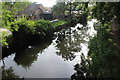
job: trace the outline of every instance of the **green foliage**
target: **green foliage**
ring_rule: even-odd
[[[6,31],[2,31],[1,33],[0,31],[0,43],[2,43],[2,46],[8,46],[8,42],[7,44],[6,39],[8,36]]]
[[[77,73],[75,73],[70,77],[76,80],[78,79],[85,78],[97,78],[95,79],[102,78],[116,78],[114,79],[120,78],[119,74],[120,68],[118,67],[120,67],[119,63],[120,59],[119,60],[120,55],[119,53],[120,51],[119,47],[118,47],[110,33],[112,32],[109,29],[109,24],[104,24],[102,25],[97,28],[97,32],[98,32],[96,36],[90,40],[89,44],[88,48],[89,47],[88,57],[86,59],[82,53],[81,57],[81,61],[80,64],[76,64],[74,67],[74,68],[76,72]]]
[[[44,20],[38,20],[37,23],[38,26],[44,28],[44,30],[47,30],[52,28],[52,26],[51,22]]]
[[[89,47],[90,51],[89,49],[89,57],[93,58],[92,59],[91,64],[89,68],[93,77],[116,77],[114,78],[120,77],[117,74],[118,72],[113,70],[117,70],[119,71],[119,68],[115,68],[119,66],[118,64],[117,66],[118,62],[114,62],[114,60],[118,59],[119,55],[118,57],[119,53],[119,49],[115,44],[112,38],[111,37],[109,29],[108,31],[109,27],[107,24],[105,24],[103,25],[98,28],[98,32],[97,36],[93,38],[90,42]]]
[[[9,28],[12,21],[13,23],[16,19],[16,17],[18,13],[18,11],[23,11],[26,6],[30,4],[29,2],[2,2],[0,3],[2,7],[1,10],[2,8],[2,14],[0,15],[2,20],[1,25],[2,23],[2,27],[4,27]],[[23,5],[24,5],[24,6],[23,7]]]
[[[25,19],[23,18],[19,18],[21,19],[15,20],[15,21],[10,23],[8,29],[9,27],[9,30],[13,32],[14,31],[18,31],[19,27],[19,25],[25,24],[24,23]]]
[[[53,6],[52,11],[53,14],[65,14],[65,2],[57,2],[57,4]]]
[[[38,32],[40,32],[35,30],[38,28],[42,29],[41,30],[42,32],[43,30],[43,32],[48,30],[52,28],[52,26],[50,22],[49,21],[41,20],[36,21],[28,20],[27,20],[23,18],[23,19],[16,20],[16,21],[12,23],[10,29],[11,27],[11,32],[13,29],[13,33],[14,31],[18,31],[18,32],[21,30],[26,32],[24,33],[30,33],[34,34]],[[20,33],[21,33],[22,32],[20,32]]]
[[[39,20],[37,21],[36,22],[36,27],[35,31],[36,29],[35,33],[40,35],[45,36],[50,33],[52,33],[53,28],[52,30],[53,27],[51,23],[51,22],[44,20]]]
[[[63,20],[59,20],[59,21],[52,23],[52,25],[54,28],[60,26],[58,25],[62,25],[66,23],[67,23],[67,22]]]
[[[106,2],[97,3],[99,2],[95,3],[94,4],[93,13],[93,17],[97,18],[99,20],[103,23],[108,22],[114,18],[118,18],[116,19],[120,20],[120,14],[119,16],[120,12],[120,2],[111,2],[113,3],[108,2],[104,3]]]
[[[79,10],[83,11],[84,12],[88,11],[88,2],[77,2],[77,4],[76,9]]]
[[[51,32],[52,32],[52,29],[53,27],[51,22],[43,20],[34,21],[30,20],[27,20],[23,15],[22,18],[19,18],[17,17],[18,11],[23,11],[26,6],[32,3],[28,2],[2,2],[0,3],[2,6],[2,15],[0,14],[1,17],[0,18],[2,19],[1,23],[3,28],[7,28],[8,29],[12,32],[13,38],[15,40],[19,40],[15,42],[17,42],[21,44],[21,42],[26,42],[28,38],[29,40],[30,38],[28,37],[32,36],[30,37],[38,35],[40,36],[44,36],[44,37]],[[5,38],[3,32],[1,35],[3,35],[3,39],[1,36],[1,40],[3,44],[4,45],[9,45],[6,42],[7,35]],[[26,41],[23,40],[26,39]]]
[[[83,64],[79,65],[77,65],[78,68],[76,70],[77,72],[77,77],[79,78],[83,77],[83,78],[87,77],[94,78],[106,78],[110,77],[115,78],[120,78],[119,73],[120,69],[118,68],[120,67],[119,63],[120,59],[119,58],[120,56],[119,51],[120,53],[119,43],[115,41],[115,37],[119,38],[119,33],[114,31],[112,34],[111,30],[112,31],[110,24],[111,20],[115,19],[113,18],[117,19],[118,23],[114,25],[118,25],[120,24],[119,20],[120,22],[120,4],[119,2],[115,2],[109,3],[110,2],[104,3],[106,2],[103,2],[99,3],[92,3],[92,5],[90,6],[88,6],[88,10],[85,11],[91,11],[93,12],[88,12],[86,13],[90,15],[86,18],[88,19],[95,18],[100,22],[103,24],[99,25],[101,26],[95,27],[97,31],[97,36],[90,40],[89,45],[89,47],[88,58],[84,60],[86,61],[90,61]],[[77,7],[78,9],[83,10],[83,13],[85,13],[83,7],[79,4]],[[83,73],[89,73],[89,75],[84,75]],[[80,65],[83,67],[81,71]],[[84,64],[88,64],[85,66]],[[118,39],[118,40],[119,41],[120,39]],[[76,76],[76,75],[72,75],[75,76]],[[76,65],[75,67],[76,69]],[[82,76],[80,75],[82,74]],[[118,35],[115,35],[116,34]],[[82,64],[82,61],[81,62]],[[81,72],[82,70],[82,73]]]

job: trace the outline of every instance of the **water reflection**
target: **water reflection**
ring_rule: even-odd
[[[110,35],[104,31],[106,29],[102,29],[98,30],[98,32],[97,36],[96,36],[90,41],[89,50],[90,48],[88,55],[90,56],[86,58],[84,53],[82,54],[81,55],[81,61],[74,66],[75,73],[71,76],[72,80],[78,80],[87,78],[91,79],[89,78],[101,79],[99,78],[103,79],[101,78],[108,79],[115,79],[119,80],[120,78],[120,72],[119,74],[120,70],[120,64],[119,66],[120,58],[119,59],[120,55],[120,53],[119,55],[120,49],[115,45],[114,45],[115,43],[111,41],[109,41]]]
[[[91,73],[90,75],[89,64],[90,64],[89,61],[91,60],[87,60],[84,55],[85,54],[81,54],[81,59],[80,63],[77,63],[74,67],[75,72],[72,76],[71,74],[71,80],[80,80],[81,79],[82,80],[86,78],[90,78]]]
[[[3,80],[11,78],[15,78],[17,79],[15,79],[13,80],[18,80],[17,77],[18,78],[21,78],[19,76],[15,74],[13,68],[11,67],[7,69],[3,68],[2,69],[2,78]],[[23,79],[19,79],[19,80],[22,80]]]
[[[74,65],[81,60],[80,57],[83,52],[85,56],[84,57],[86,58],[88,50],[88,42],[91,37],[92,37],[95,32],[93,28],[93,21],[89,21],[87,26],[84,26],[80,24],[77,24],[77,26],[68,28],[69,29],[63,29],[62,31],[58,32],[55,33],[54,40],[47,41],[46,43],[41,44],[37,46],[29,46],[28,49],[21,51],[15,52],[17,53],[13,56],[11,56],[6,59],[5,60],[6,67],[10,67],[12,66],[14,71],[21,76],[27,78],[70,78],[74,71],[73,69],[73,65]]]
[[[42,53],[42,51],[50,45],[51,41],[48,42],[43,44],[40,45],[42,46],[36,46],[38,45],[34,46],[30,46],[25,50],[16,52],[16,54],[14,58],[14,60],[17,64],[22,66],[22,67],[26,68],[26,69],[30,67],[32,63],[34,63],[35,60],[36,62],[38,55],[38,53]]]
[[[58,50],[59,51],[55,54],[62,56],[62,58],[66,59],[64,60],[69,60],[71,61],[77,56],[74,54],[79,52],[80,53],[84,52],[84,55],[85,53],[87,57],[87,52],[88,42],[91,37],[93,37],[93,34],[97,33],[96,32],[93,28],[93,26],[94,22],[92,21],[87,23],[89,24],[86,26],[84,26],[80,24],[78,24],[74,27],[70,27],[70,28],[66,30],[63,30],[60,32],[54,34],[57,35],[57,39],[56,41],[57,45],[56,46]]]

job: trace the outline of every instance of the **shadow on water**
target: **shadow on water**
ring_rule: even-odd
[[[14,61],[19,65],[20,65],[25,68],[29,68],[30,67],[32,63],[34,63],[35,60],[36,62],[38,55],[38,53],[42,53],[43,50],[48,47],[51,43],[51,41],[46,41],[48,42],[44,42],[42,45],[41,43],[39,47],[39,44],[34,46],[28,46],[28,48],[22,51],[20,51],[16,52],[16,54],[14,58]]]
[[[28,46],[28,48],[21,51],[17,51],[15,54],[15,58],[14,56],[13,61],[15,61],[15,62],[19,67],[19,65],[26,69],[30,68],[32,63],[33,63],[37,60],[38,56],[38,54],[43,52],[44,49],[48,47],[51,43],[52,41],[52,39],[51,39],[47,41],[43,41],[45,42],[41,44],[42,43],[38,44],[37,44],[33,46]],[[4,58],[2,61],[3,64],[2,69],[2,76],[3,80],[9,79],[20,80],[25,80],[21,78],[20,77],[20,76],[15,73],[17,72],[15,72],[13,67],[11,67],[7,68],[6,65]]]

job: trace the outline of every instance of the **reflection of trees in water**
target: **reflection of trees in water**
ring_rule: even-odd
[[[25,68],[29,68],[30,67],[32,63],[34,63],[35,60],[36,62],[38,55],[38,53],[42,53],[43,50],[49,46],[51,42],[48,42],[44,43],[40,45],[30,48],[27,49],[22,51],[17,52],[15,56],[14,61],[19,65],[20,65]]]
[[[57,45],[57,49],[58,48],[60,52],[57,52],[57,55],[61,55],[63,59],[64,58],[67,60],[73,60],[75,57],[74,53],[73,53],[70,51],[68,49],[64,44],[65,43],[58,43]]]
[[[116,78],[120,79],[120,53],[119,55],[120,50],[115,44],[114,42],[110,40],[109,35],[110,34],[105,33],[104,30],[100,30],[100,31],[97,35],[97,36],[93,38],[90,42],[88,56],[90,56],[86,59],[83,57],[81,57],[81,61],[80,64],[76,64],[75,66],[75,70],[76,72],[70,77],[73,79],[78,80],[82,78]],[[91,61],[90,59],[91,57]]]
[[[88,42],[84,39],[89,37],[90,36],[86,33],[87,29],[87,28],[84,27],[84,29],[81,28],[81,30],[76,29],[74,30],[70,29],[64,30],[60,32],[58,32],[57,36],[58,34],[58,38],[56,42],[57,42],[57,45],[56,46],[59,51],[58,50],[57,54],[62,56],[62,58],[66,58],[64,59],[72,61],[75,57],[74,53],[76,52],[80,52],[81,50],[81,43],[83,43],[83,44]]]
[[[19,52],[18,51],[16,55],[15,56],[14,61],[19,65],[20,65],[25,68],[29,68],[33,62],[37,60],[37,55],[38,51],[35,51],[35,52],[31,49],[27,49],[26,50]]]
[[[74,70],[77,71],[71,76],[71,80],[81,80],[79,79],[83,80],[81,79],[89,78],[91,74],[90,75],[89,67],[89,63],[90,65],[89,60],[87,60],[83,54],[82,52],[81,57],[81,63],[80,64],[78,63],[74,66]]]
[[[71,80],[77,80],[89,78],[90,80],[90,78],[94,79],[93,78],[97,79],[101,78],[105,78],[108,79],[106,78],[115,79],[120,79],[120,72],[119,74],[120,70],[120,63],[119,65],[120,60],[119,58],[120,56],[116,57],[116,58],[111,55],[111,58],[109,55],[109,59],[110,58],[108,62],[107,58],[102,58],[98,56],[99,57],[94,57],[93,60],[90,60],[90,58],[85,59],[84,55],[82,53],[81,57],[81,61],[79,65],[79,63],[74,66],[75,73],[72,75],[71,76]]]
[[[12,67],[11,67],[7,69],[2,68],[2,80],[6,80],[10,79],[14,80],[22,80],[24,79],[20,79],[20,77],[14,73],[14,71]],[[15,79],[13,79],[13,78],[14,78]]]

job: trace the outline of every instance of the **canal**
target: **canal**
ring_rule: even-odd
[[[81,60],[80,55],[83,53],[87,59],[87,54],[89,50],[88,47],[88,41],[98,33],[95,31],[93,26],[96,21],[97,20],[92,19],[91,21],[88,21],[87,26],[84,26],[78,23],[76,26],[72,26],[66,29],[62,29],[61,31],[57,32],[54,33],[54,35],[53,39],[47,42],[45,42],[39,45],[38,43],[36,46],[30,46],[25,50],[21,50],[23,51],[16,52],[3,59],[4,60],[0,62],[0,66],[3,66],[4,70],[8,70],[11,71],[12,75],[18,75],[19,77],[30,78],[70,78],[73,73],[75,72],[74,67],[75,64],[80,63]]]

